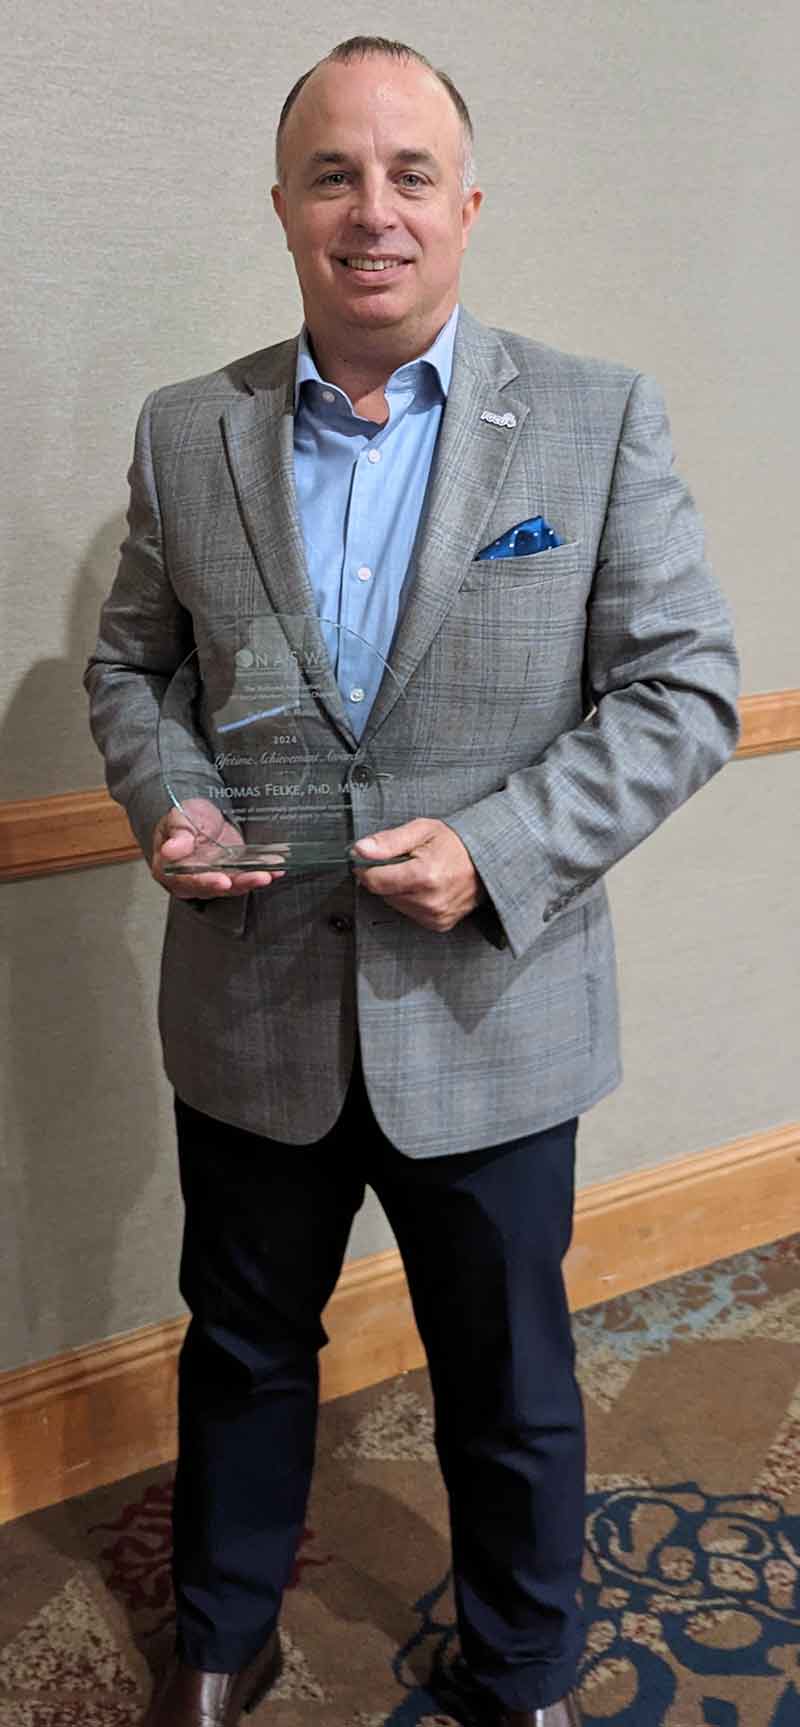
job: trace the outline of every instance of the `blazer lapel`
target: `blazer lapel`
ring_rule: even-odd
[[[423,515],[409,577],[409,597],[396,633],[388,666],[361,741],[366,745],[391,711],[442,622],[480,545],[483,527],[492,512],[529,407],[507,388],[518,371],[497,334],[460,308],[452,374]],[[326,652],[308,574],[294,482],[293,423],[296,342],[291,340],[259,356],[244,377],[252,394],[239,396],[223,413],[223,427],[231,472],[247,534],[270,602],[283,617],[301,619],[293,647],[311,639],[318,652]],[[330,718],[354,749],[357,745],[332,673],[323,701]],[[480,419],[485,410],[498,417],[512,415],[515,424],[502,426]]]
[[[247,535],[271,606],[281,615],[283,629],[292,646],[302,655],[311,646],[324,664],[328,655],[319,625],[316,602],[307,571],[304,542],[298,514],[294,473],[293,428],[296,341],[281,344],[258,358],[245,377],[252,394],[240,396],[223,411],[223,429],[230,469]],[[356,745],[330,662],[320,701],[349,744]]]
[[[389,661],[391,675],[384,677],[364,734],[367,743],[390,712],[445,618],[470,564],[482,544],[482,530],[493,509],[529,407],[506,387],[518,371],[497,335],[460,308],[452,374],[429,485],[425,509],[410,570],[408,600],[398,626]],[[512,415],[515,424],[502,426],[480,419],[486,410],[498,417]]]

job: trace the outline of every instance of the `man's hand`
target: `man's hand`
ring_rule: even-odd
[[[360,855],[367,860],[387,859],[402,853],[414,853],[409,861],[374,869],[359,870],[357,879],[362,886],[423,927],[436,932],[448,932],[484,899],[484,889],[467,850],[455,831],[439,820],[422,818],[366,837],[356,843],[351,854],[356,864]]]
[[[226,845],[240,845],[244,843],[238,830],[226,821],[221,811],[206,799],[188,799],[181,810],[173,808],[162,817],[154,832],[151,871],[153,878],[177,899],[208,899],[242,895],[256,888],[267,886],[282,872],[252,871],[237,873],[231,869],[210,873],[165,875],[163,866],[188,859],[197,845],[211,840]]]

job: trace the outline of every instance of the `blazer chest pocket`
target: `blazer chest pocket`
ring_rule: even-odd
[[[570,581],[584,573],[585,557],[582,541],[572,541],[551,549],[519,557],[473,560],[461,585],[460,592],[505,592]]]

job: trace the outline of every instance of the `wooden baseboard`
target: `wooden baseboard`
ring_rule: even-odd
[[[584,1307],[800,1230],[800,1122],[732,1142],[714,1150],[587,1188],[577,1196],[574,1239],[565,1265],[571,1308]],[[174,1413],[177,1361],[186,1321],[177,1319],[0,1375],[0,1523],[169,1460],[176,1450]],[[399,1255],[391,1250],[348,1263],[324,1319],[331,1340],[321,1359],[323,1399],[339,1397],[424,1364]]]
[[[567,1286],[573,1311],[800,1231],[800,1122],[794,1122],[647,1170],[585,1188],[577,1197],[574,1236],[566,1263]]]

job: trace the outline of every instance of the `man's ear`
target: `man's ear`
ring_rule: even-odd
[[[474,188],[465,199],[462,206],[462,251],[466,248],[471,229],[477,217],[483,198],[483,192],[478,188]]]
[[[271,198],[274,210],[286,234],[286,201],[284,193],[279,183],[275,183],[271,189]],[[287,239],[287,249],[288,247],[288,237]]]

